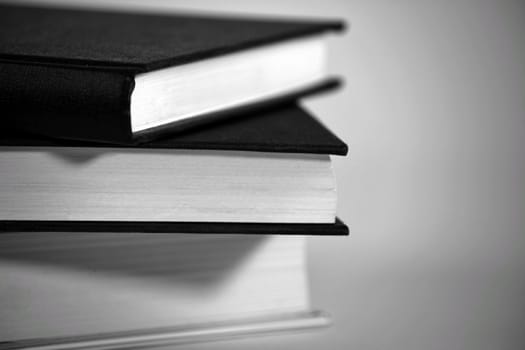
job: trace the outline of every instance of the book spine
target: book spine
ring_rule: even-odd
[[[8,62],[0,62],[0,107],[2,111],[1,119],[3,132],[24,132],[57,138],[114,143],[130,143],[132,139],[130,116],[130,99],[134,84],[134,76],[132,72],[113,70],[107,70],[77,67],[42,65]]]

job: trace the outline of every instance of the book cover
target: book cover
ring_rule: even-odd
[[[247,116],[230,118],[194,128],[183,133],[179,133],[138,145],[119,145],[48,138],[28,133],[19,133],[4,129],[0,133],[0,146],[41,147],[103,147],[181,149],[224,150],[266,152],[327,154],[345,156],[348,151],[347,145],[313,115],[296,104],[292,103],[278,108],[265,109],[254,112]]]

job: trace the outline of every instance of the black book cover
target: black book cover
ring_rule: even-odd
[[[4,128],[17,129],[53,137],[110,143],[131,144],[148,141],[163,133],[177,131],[234,114],[231,110],[226,114],[217,113],[185,124],[165,126],[132,135],[130,117],[130,96],[134,86],[134,76],[140,73],[199,60],[275,42],[312,35],[331,30],[342,30],[342,22],[223,18],[192,15],[160,15],[14,6],[0,6],[0,104]],[[337,79],[330,78],[325,81],[251,107],[256,108],[283,103],[308,94],[335,87],[339,84]]]
[[[260,111],[248,117],[229,119],[166,138],[135,146],[121,145],[117,147],[181,149],[200,149],[268,152],[307,153],[346,155],[348,151],[348,146],[314,117],[296,105],[292,104],[278,109]],[[67,231],[76,232],[155,232],[178,233],[227,233],[272,234],[325,235],[348,235],[348,227],[338,219],[334,224],[227,223],[223,222],[210,223],[188,222],[86,222],[50,221],[0,221],[0,232],[18,231],[23,232]],[[98,143],[59,140],[28,135],[5,133],[0,136],[0,146],[33,147],[116,147],[115,145],[106,145]]]
[[[47,138],[38,135],[14,133],[4,129],[0,134],[0,146],[57,147],[113,147],[183,149],[196,149],[271,152],[346,155],[348,151],[347,145],[316,118],[296,104],[287,104],[277,108],[260,110],[247,116],[229,118],[211,123],[180,133],[137,145],[119,145]]]
[[[257,234],[270,235],[274,234],[289,235],[321,235],[340,236],[349,234],[348,227],[339,219],[333,224],[301,224],[279,223],[251,223],[203,222],[126,222],[76,221],[0,221],[0,239],[2,232],[101,232],[144,233],[184,233],[207,234]]]

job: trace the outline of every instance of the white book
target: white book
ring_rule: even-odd
[[[157,345],[217,339],[237,335],[308,328],[327,325],[328,321],[323,314],[311,311],[308,287],[305,246],[305,236],[293,236],[161,234],[77,233],[4,233],[0,241],[0,306],[0,348],[66,349],[114,349],[127,346]]]

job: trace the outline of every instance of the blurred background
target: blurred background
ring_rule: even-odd
[[[187,349],[514,349],[525,349],[525,78],[525,4],[521,1],[363,1],[300,1],[278,0],[250,1],[113,1],[66,2],[74,4],[160,11],[199,10],[246,14],[343,18],[352,26],[343,36],[333,36],[329,42],[330,71],[345,77],[345,87],[339,92],[309,99],[302,104],[349,144],[350,154],[348,158],[334,157],[339,198],[338,214],[351,228],[351,237],[314,237],[309,240],[309,270],[313,306],[332,313],[334,324],[330,329],[306,333],[183,346]]]

